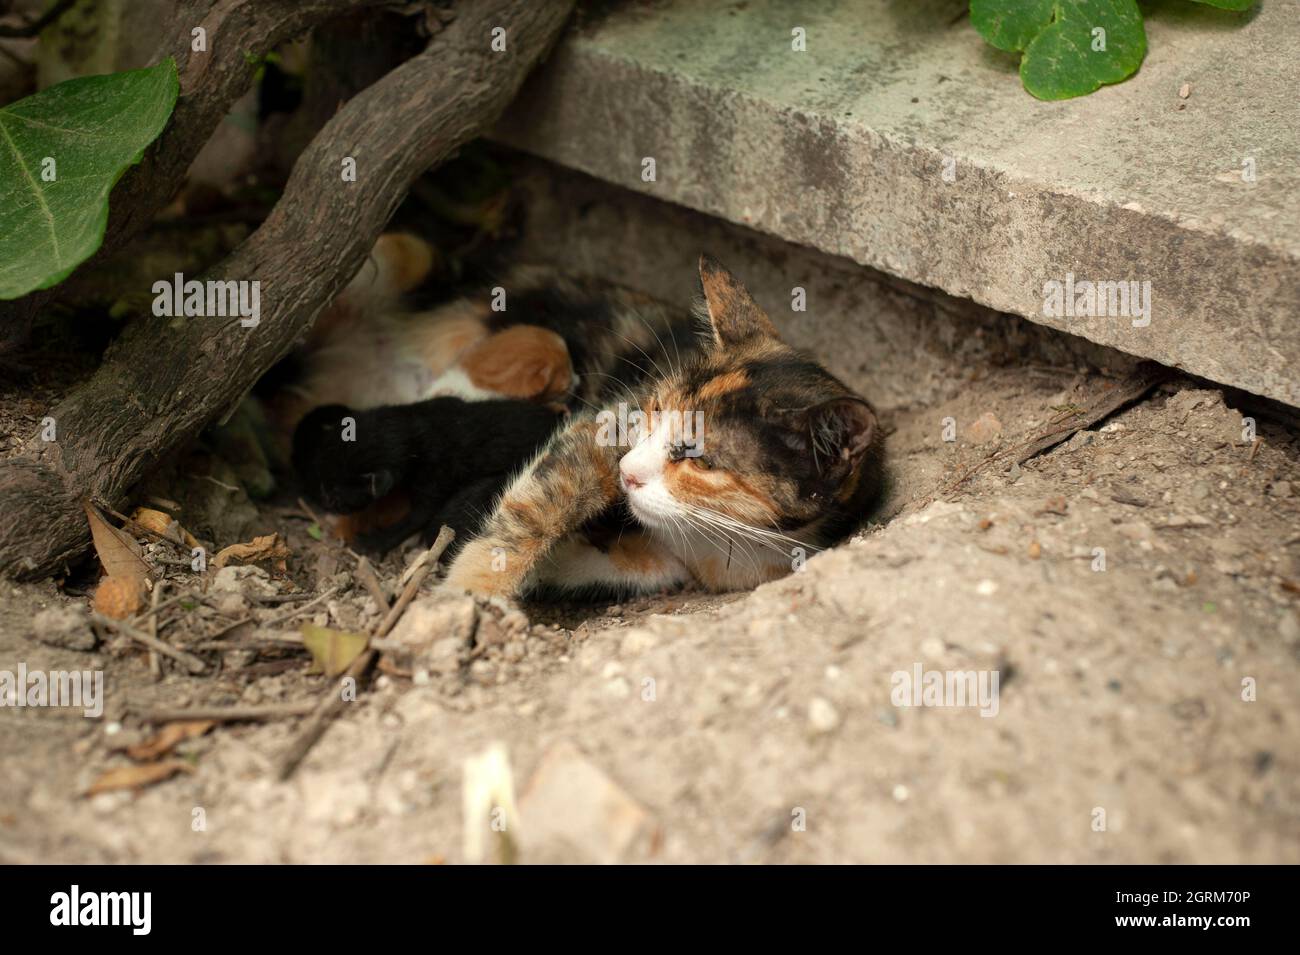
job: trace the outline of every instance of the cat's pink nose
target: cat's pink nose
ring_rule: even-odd
[[[632,473],[624,467],[620,467],[620,473],[625,489],[641,488],[645,484],[644,480]]]

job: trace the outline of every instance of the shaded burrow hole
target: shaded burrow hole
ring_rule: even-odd
[[[533,263],[624,287],[685,311],[698,296],[697,261],[702,252],[716,257],[743,281],[789,343],[808,351],[875,405],[887,436],[885,493],[861,530],[869,531],[944,493],[954,477],[1132,375],[1140,360],[1074,336],[672,204],[660,201],[495,145],[478,144],[418,183],[389,228],[424,236],[436,251],[432,275],[399,306],[422,310],[478,294],[518,263]],[[266,375],[240,410],[160,467],[133,495],[133,503],[175,513],[188,530],[217,549],[271,532],[282,534],[292,555],[285,570],[299,588],[320,593],[350,562],[313,510],[302,505],[302,490],[274,440],[266,440],[266,400],[295,386],[292,355]],[[686,591],[618,600],[529,601],[526,609],[533,622],[572,631],[642,614],[702,612],[746,596]],[[111,338],[110,322],[57,335],[36,361],[49,363],[40,388],[57,394],[93,370],[98,354]],[[368,555],[384,576],[395,580],[420,546],[413,540],[381,557]],[[39,395],[10,395],[0,402],[0,412],[19,420],[52,403]],[[98,571],[93,557],[72,569],[65,590],[90,594]],[[1283,407],[1239,394],[1265,417],[1289,418]],[[205,251],[217,257],[234,236],[224,236]]]
[[[612,282],[686,309],[697,294],[694,267],[701,251],[715,256],[742,279],[789,343],[810,352],[878,409],[887,435],[885,492],[857,534],[868,533],[950,492],[955,479],[987,463],[1009,483],[1015,477],[1014,446],[1078,414],[1082,430],[1099,428],[1132,404],[1162,400],[1182,387],[1217,389],[1221,386],[1170,369],[1165,382],[1103,416],[1088,418],[1089,405],[1104,405],[1107,393],[1126,388],[1143,370],[1141,358],[842,259],[598,180],[539,159],[511,153],[507,158],[527,215],[513,254]],[[746,595],[686,593],[619,601],[611,615],[704,612]],[[1283,443],[1292,444],[1297,418],[1286,406],[1231,389],[1223,389],[1230,406],[1258,418]],[[532,619],[568,627],[610,624],[606,604],[533,604]]]

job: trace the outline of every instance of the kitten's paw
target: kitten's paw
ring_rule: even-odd
[[[390,529],[383,528],[356,534],[354,547],[365,554],[376,556],[381,558],[412,536],[413,532],[408,529]]]

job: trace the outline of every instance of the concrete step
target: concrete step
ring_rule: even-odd
[[[976,368],[1018,366],[1031,376],[1049,369],[1064,377],[1101,370],[1110,378],[1129,374],[1140,361],[1126,354],[849,261],[668,202],[658,200],[533,157],[510,154],[509,173],[525,200],[525,225],[512,251],[521,261],[542,263],[631,288],[683,309],[689,309],[698,296],[698,251],[706,248],[738,276],[771,317],[785,342],[815,354],[837,377],[869,399],[884,415],[918,411],[962,398]],[[955,417],[963,429],[986,409],[970,404]],[[940,439],[942,413],[929,416],[933,439]],[[790,291],[801,289],[798,303]]]
[[[1235,15],[1183,2],[1146,4],[1149,54],[1137,77],[1084,98],[1054,103],[1037,102],[1019,86],[1015,57],[989,48],[962,15],[963,0],[832,0],[796,5],[776,0],[663,0],[615,6],[573,30],[497,128],[497,139],[573,169],[1141,356],[1300,407],[1300,130],[1296,95],[1300,22],[1291,3],[1265,3],[1252,14]],[[1084,282],[1138,284],[1129,308],[1149,303],[1149,314],[1116,314],[1120,291],[1115,285],[1100,296],[1103,314],[1089,317],[1063,305],[1067,289],[1080,296]],[[807,52],[791,50],[795,27],[806,31]],[[1060,283],[1061,308],[1054,308],[1051,283]],[[646,158],[654,160],[654,181],[643,178]]]

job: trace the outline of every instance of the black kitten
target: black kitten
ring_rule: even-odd
[[[444,523],[456,530],[458,545],[476,533],[508,479],[534,456],[562,421],[558,412],[539,404],[513,400],[466,401],[453,397],[440,397],[413,404],[358,411],[336,404],[313,409],[297,426],[293,440],[293,465],[308,498],[331,513],[348,514],[363,510],[398,487],[408,491],[412,512],[397,524],[359,537],[361,547],[383,553],[419,530],[430,540]]]

